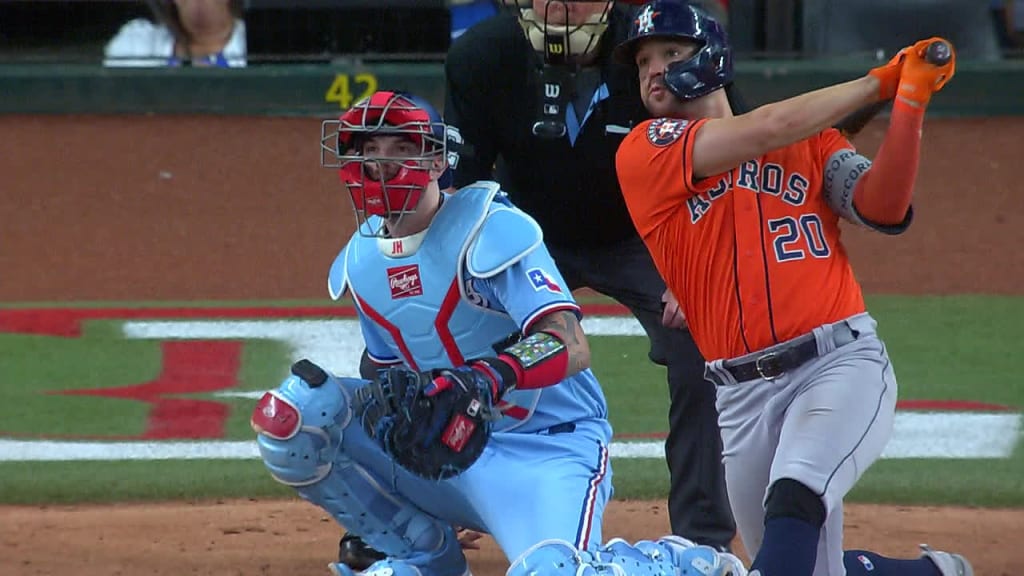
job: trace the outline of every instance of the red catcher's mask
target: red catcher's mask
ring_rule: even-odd
[[[424,190],[430,182],[430,170],[438,158],[446,158],[445,126],[439,115],[428,103],[410,94],[381,91],[356,104],[336,121],[325,121],[322,136],[322,147],[330,151],[328,125],[336,125],[336,157],[341,179],[348,189],[360,220],[361,232],[368,216],[391,218],[414,211]],[[376,136],[399,136],[413,143],[418,149],[418,153],[399,157],[367,156],[363,153],[365,141]],[[375,229],[370,235],[379,235]]]

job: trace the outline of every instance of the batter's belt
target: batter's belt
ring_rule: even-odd
[[[779,344],[750,354],[721,362],[720,369],[729,373],[734,381],[729,381],[709,366],[705,370],[705,378],[720,386],[725,386],[757,379],[772,380],[798,368],[821,354],[820,348],[829,351],[839,348],[856,340],[861,334],[845,320],[827,326],[831,329],[820,335],[810,332]],[[831,338],[831,346],[819,346],[819,338]]]

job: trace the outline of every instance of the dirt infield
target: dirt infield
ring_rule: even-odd
[[[338,530],[331,519],[306,502],[235,501],[218,503],[59,507],[2,509],[5,526],[18,527],[16,535],[0,531],[0,574],[7,576],[51,575],[134,576],[143,574],[157,576],[311,576],[328,574],[325,565],[337,552]],[[1019,553],[1010,553],[1018,544],[1022,514],[1015,511],[986,511],[984,515],[969,509],[854,506],[847,512],[847,547],[866,548],[896,556],[915,556],[918,542],[970,551],[978,576],[1018,576],[1022,566]],[[668,531],[667,510],[659,503],[614,500],[605,517],[605,532],[633,540],[657,537]],[[508,565],[490,538],[484,538],[482,550],[467,552],[472,570],[478,576],[501,576]]]
[[[353,226],[348,205],[332,172],[318,168],[319,121],[311,119],[181,117],[2,117],[0,147],[0,302],[325,298],[326,269]],[[336,552],[338,529],[311,505],[298,502],[240,502],[106,506],[0,508],[0,574],[7,576],[51,575],[272,575],[325,574],[324,565]],[[1022,293],[1024,229],[1015,220],[1023,213],[1018,170],[1024,118],[929,121],[926,125],[914,225],[902,238],[892,239],[852,229],[845,237],[860,280],[868,293]],[[982,576],[1016,576],[1024,571],[1024,556],[1018,547],[1024,511],[849,506],[847,547],[867,547],[898,556],[912,556],[919,541],[968,553]],[[613,502],[606,517],[605,534],[633,539],[662,535],[669,526],[663,505],[651,502]],[[470,553],[473,570],[483,576],[502,574],[506,565],[489,540],[483,551]],[[877,147],[883,124],[875,123],[857,143],[870,155]]]

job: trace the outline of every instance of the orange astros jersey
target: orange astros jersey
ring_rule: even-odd
[[[706,121],[659,118],[637,125],[621,144],[616,160],[618,176],[628,209],[663,278],[679,301],[697,346],[708,361],[743,355],[807,333],[819,325],[838,321],[865,310],[862,294],[840,240],[839,218],[822,194],[825,163],[837,151],[854,147],[834,129],[749,161],[730,172],[694,182],[691,166],[694,136]]]

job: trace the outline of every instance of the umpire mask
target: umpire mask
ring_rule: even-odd
[[[608,0],[499,0],[504,6],[518,10],[518,19],[535,51],[544,57],[544,64],[563,64],[577,61],[596,50],[598,43],[608,24],[608,18],[614,1]]]
[[[504,6],[514,8],[518,11],[517,17],[533,49],[541,59],[539,103],[540,117],[532,127],[533,134],[539,138],[556,139],[565,136],[566,128],[564,120],[566,107],[571,100],[574,87],[573,75],[578,66],[585,63],[589,56],[596,54],[601,37],[607,28],[613,0],[500,0]]]

